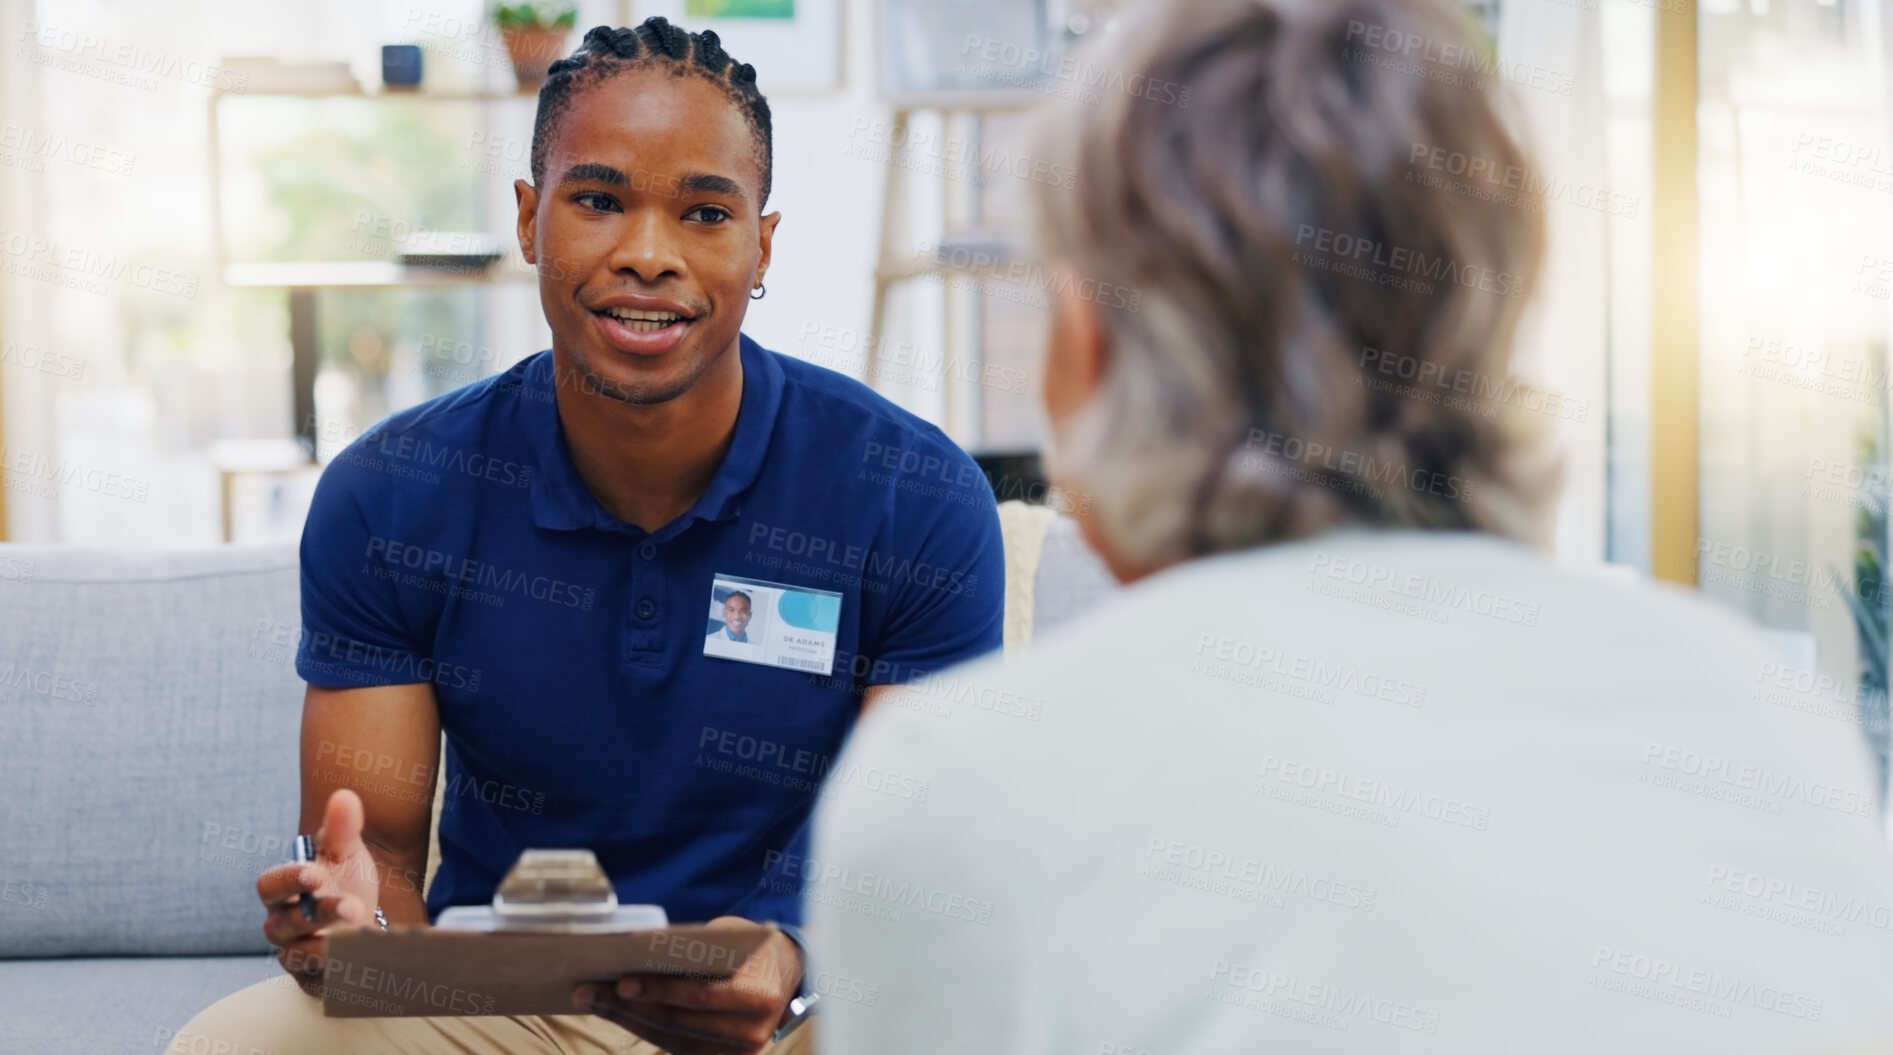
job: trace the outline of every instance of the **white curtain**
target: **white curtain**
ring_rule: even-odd
[[[1498,58],[1511,75],[1507,88],[1523,121],[1521,132],[1539,178],[1546,181],[1548,252],[1534,302],[1522,324],[1514,358],[1515,372],[1527,380],[1589,405],[1585,420],[1554,420],[1565,468],[1554,528],[1554,552],[1561,561],[1599,564],[1605,557],[1605,470],[1608,295],[1606,261],[1609,212],[1591,206],[1606,187],[1603,62],[1598,5],[1541,3],[1534,0],[1508,0],[1499,8]],[[1570,95],[1555,89],[1569,79]]]
[[[11,357],[0,379],[0,461],[11,462],[20,457],[44,457],[52,449],[55,381],[47,372],[15,368],[18,357]],[[0,165],[0,237],[10,240],[0,247],[0,262],[19,261],[15,237],[29,237],[43,229],[39,221],[44,214],[43,177],[19,165]],[[48,340],[42,290],[31,280],[0,273],[0,346],[46,349]],[[14,59],[10,54],[0,64],[0,128],[29,129],[42,136],[45,124],[39,120],[42,66]],[[14,493],[8,495],[6,537],[15,541],[51,541],[57,534],[57,509],[48,501]],[[10,52],[29,36],[27,26],[36,20],[34,0],[0,0],[0,39]]]

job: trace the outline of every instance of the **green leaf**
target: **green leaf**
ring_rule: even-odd
[[[559,28],[569,29],[576,23],[577,5],[571,0],[526,0],[516,4],[496,3],[492,13],[493,22],[502,29]]]

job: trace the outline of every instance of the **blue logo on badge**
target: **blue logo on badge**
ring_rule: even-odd
[[[779,598],[777,610],[782,619],[791,626],[802,629],[832,633],[838,630],[841,601],[840,596],[829,593],[804,592],[786,592]]]

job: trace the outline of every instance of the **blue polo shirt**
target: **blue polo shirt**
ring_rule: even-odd
[[[555,385],[582,385],[541,352],[499,375],[394,415],[351,444],[323,472],[302,538],[300,676],[321,688],[431,683],[447,741],[438,871],[426,901],[431,917],[450,905],[484,904],[524,848],[592,848],[624,903],[660,903],[680,923],[727,915],[799,923],[797,872],[817,791],[925,800],[927,775],[851,771],[834,761],[869,685],[896,683],[981,655],[1001,645],[1003,558],[993,494],[975,463],[937,429],[842,375],[764,349],[744,336],[739,347],[745,380],[730,450],[704,494],[687,513],[652,533],[614,518],[587,490],[570,459],[555,401]],[[722,623],[714,577],[807,587],[841,595],[834,667],[825,675],[705,655],[706,637]],[[382,759],[353,745],[335,762],[394,793],[428,797],[410,759]]]

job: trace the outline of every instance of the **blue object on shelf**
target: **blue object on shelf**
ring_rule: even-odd
[[[422,76],[422,51],[418,45],[406,44],[394,44],[381,47],[383,84],[389,87],[419,87]]]

